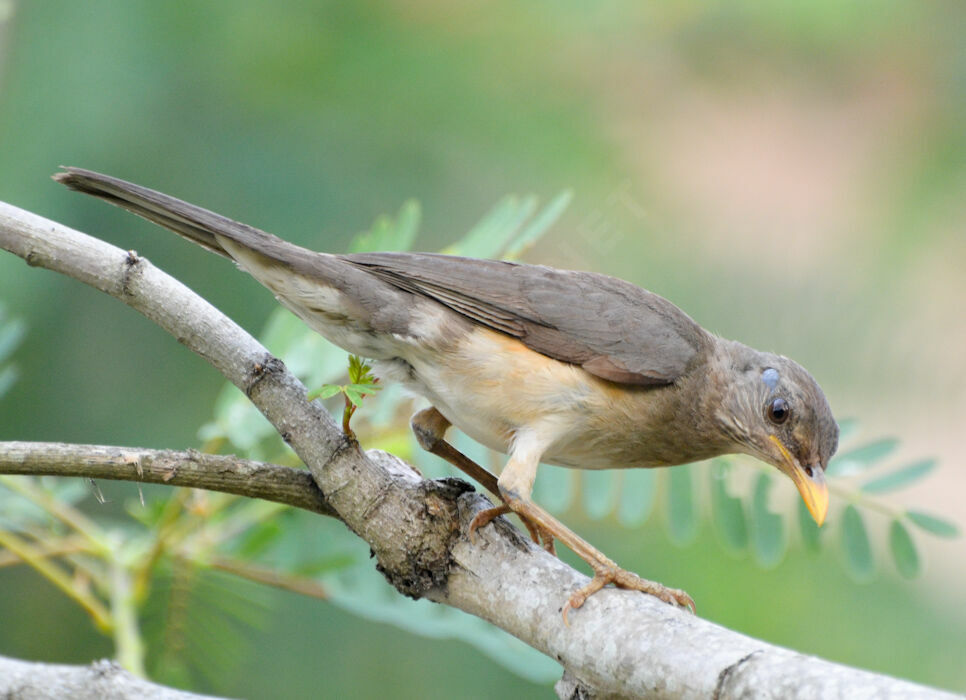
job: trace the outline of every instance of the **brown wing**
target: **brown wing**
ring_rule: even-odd
[[[313,253],[266,233],[156,191],[80,168],[68,168],[54,177],[69,187],[104,199],[168,228],[218,254],[231,258],[218,241],[222,236],[301,273],[321,277],[359,303],[373,329],[385,332],[404,332],[407,314],[400,312],[393,288],[430,297],[478,323],[518,338],[534,351],[577,365],[602,378],[627,384],[660,385],[674,382],[710,341],[708,334],[669,301],[626,282],[598,274],[558,270],[546,267],[430,254],[380,253],[334,256]],[[362,270],[388,282],[391,286],[372,285]]]
[[[399,288],[430,297],[478,323],[520,339],[530,348],[552,358],[579,365],[596,376],[622,384],[659,385],[673,383],[710,341],[709,335],[679,308],[663,298],[624,281],[595,273],[560,270],[542,266],[423,253],[369,253],[341,256]]]

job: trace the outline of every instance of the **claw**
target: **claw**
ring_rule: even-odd
[[[530,519],[524,516],[519,516],[527,529],[533,541],[551,554],[556,555],[553,535]],[[477,513],[469,525],[468,534],[472,539],[477,529],[488,524],[497,517],[514,512],[508,505],[504,504]]]
[[[419,412],[413,417],[412,425],[421,446],[451,463],[481,483],[496,496],[505,502],[501,505],[478,512],[469,525],[468,536],[473,541],[476,530],[490,523],[494,518],[513,512],[521,519],[533,541],[555,556],[555,540],[559,539],[585,561],[593,567],[595,574],[590,583],[576,591],[561,609],[564,622],[569,625],[567,612],[582,606],[587,598],[611,583],[618,587],[645,592],[669,603],[695,610],[694,602],[685,592],[643,579],[621,568],[529,499],[537,462],[510,460],[505,467],[502,478],[507,480],[507,487],[501,487],[499,479],[448,444],[442,437],[451,423],[436,409],[432,407]],[[514,489],[513,484],[525,486],[525,490]]]
[[[470,523],[468,530],[468,534],[472,541],[475,534],[476,530],[488,524],[497,517],[512,512],[506,504],[498,506],[478,512]]]
[[[543,538],[543,548],[552,555],[556,556],[555,540],[552,534],[547,530],[540,528],[539,530]]]
[[[695,604],[692,598],[684,591],[667,587],[659,583],[644,579],[631,572],[615,566],[595,567],[595,577],[586,585],[574,592],[562,608],[562,615],[565,625],[569,626],[568,613],[571,609],[580,608],[589,597],[610,583],[619,588],[639,591],[654,596],[666,603],[689,609],[692,613],[696,612]]]
[[[519,516],[522,522],[527,529],[533,542],[537,544],[550,554],[556,556],[555,544],[553,535],[547,530],[543,528],[525,516]]]

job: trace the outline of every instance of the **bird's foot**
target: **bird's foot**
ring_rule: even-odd
[[[632,572],[622,569],[615,564],[611,563],[607,565],[594,565],[595,574],[591,582],[573,593],[563,608],[562,613],[565,624],[569,625],[568,618],[568,610],[580,608],[589,597],[611,583],[620,588],[639,591],[654,596],[667,603],[689,609],[692,613],[696,611],[693,599],[684,591],[667,587],[662,584],[644,579]]]
[[[541,546],[552,555],[556,554],[553,534],[529,518],[518,514],[534,542]],[[490,523],[495,518],[513,512],[509,506],[505,504],[478,512],[471,522],[468,529],[469,537],[473,537],[476,530]]]

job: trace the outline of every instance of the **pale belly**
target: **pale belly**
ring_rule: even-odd
[[[401,381],[413,391],[426,397],[451,423],[476,441],[498,452],[510,453],[520,431],[531,431],[545,447],[540,461],[576,468],[589,469],[658,466],[661,462],[643,463],[633,447],[640,443],[641,436],[634,434],[634,417],[626,404],[633,391],[605,382],[576,366],[554,360],[529,349],[516,340],[493,331],[477,328],[448,352],[427,357],[416,351],[409,353],[407,371],[397,371],[387,364],[381,368],[393,379]],[[441,356],[448,358],[445,365],[439,362]]]

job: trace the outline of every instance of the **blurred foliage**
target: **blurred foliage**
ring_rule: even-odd
[[[136,249],[194,287],[247,328],[261,328],[274,302],[258,285],[132,218],[55,186],[47,179],[59,163],[87,166],[170,191],[313,248],[344,251],[359,224],[414,197],[425,203],[420,246],[441,249],[504,192],[536,190],[542,198],[569,187],[578,194],[557,232],[529,255],[536,262],[604,271],[663,294],[715,332],[797,357],[820,378],[838,414],[862,416],[867,436],[902,435],[903,448],[844,481],[890,503],[918,502],[963,521],[959,437],[966,373],[961,356],[966,163],[966,5],[961,0],[864,2],[562,3],[491,0],[482,3],[400,2],[155,3],[150,0],[0,1],[0,198]],[[962,546],[920,537],[920,525],[947,535],[948,525],[897,505],[889,514],[858,505],[877,571],[890,574],[888,547],[905,572],[915,570],[894,519],[913,536],[926,577],[910,582],[887,574],[858,589],[843,563],[844,511],[819,532],[788,517],[794,494],[780,481],[766,492],[766,503],[783,521],[788,554],[772,569],[749,566],[755,470],[728,460],[677,478],[676,493],[692,489],[696,508],[687,550],[670,544],[669,482],[656,471],[621,473],[616,508],[576,472],[543,466],[535,497],[629,568],[691,592],[709,619],[800,651],[960,690],[966,687]],[[3,438],[183,447],[192,442],[222,384],[209,367],[113,300],[0,254],[0,298],[31,327],[15,360],[20,379],[0,402]],[[332,694],[410,697],[440,696],[458,683],[468,697],[526,696],[536,689],[459,644],[417,640],[296,595],[272,594],[273,613],[245,635],[254,649],[243,665],[200,687],[250,698],[317,695],[321,676]],[[7,653],[81,663],[112,651],[73,605],[23,567],[0,568],[0,642]],[[109,530],[129,521],[121,506],[134,489],[104,482],[105,504],[86,497],[78,506]],[[902,492],[875,490],[874,481],[904,469],[916,453],[937,454],[943,466]],[[303,377],[345,361],[325,346],[300,341]],[[389,387],[357,416],[361,429],[394,400]],[[394,452],[412,448],[402,430],[379,437]],[[241,410],[231,440],[245,446],[248,412]],[[340,641],[338,656],[318,651],[324,635]],[[250,446],[267,456],[282,453],[271,441]],[[325,538],[339,527],[322,522],[313,536]],[[166,490],[145,486],[148,503]],[[225,391],[218,404],[243,405]],[[854,434],[842,451],[868,441]],[[364,662],[379,657],[381,674]]]
[[[88,491],[77,481],[0,476],[0,514],[0,542],[11,561],[30,565],[83,608],[103,633],[112,635],[117,657],[128,669],[172,684],[195,685],[200,673],[213,681],[244,656],[244,636],[235,630],[240,625],[258,625],[268,613],[268,602],[259,602],[258,587],[239,590],[226,579],[235,578],[324,599],[359,617],[392,625],[421,636],[460,639],[522,677],[537,683],[550,683],[560,675],[559,665],[501,630],[460,611],[399,596],[374,569],[363,542],[345,528],[306,543],[317,516],[281,506],[219,494],[176,489],[169,498],[128,503],[128,512],[142,527],[126,524],[113,533],[103,529],[76,508]],[[614,470],[581,472],[576,479],[563,477],[561,469],[541,478],[537,499],[551,491],[545,504],[555,513],[575,502],[592,521],[616,515],[626,527],[641,527],[659,494],[664,494],[670,540],[681,547],[694,542],[704,511],[698,485],[709,487],[711,516],[722,545],[734,555],[750,551],[756,564],[767,569],[781,562],[790,541],[788,521],[797,522],[802,543],[813,549],[822,546],[819,531],[803,506],[775,510],[771,499],[775,470],[760,465],[749,492],[732,495],[732,459],[718,458],[710,464],[649,471],[646,479]],[[412,403],[397,390],[380,395],[367,363],[329,344],[285,309],[276,310],[262,341],[304,381],[323,386],[309,396],[330,402],[341,395],[344,430],[357,407],[366,406],[361,439],[366,448],[380,447],[410,459],[427,478],[447,476],[453,469],[416,447],[406,419]],[[863,513],[882,512],[892,517],[888,546],[900,574],[910,578],[919,572],[919,556],[907,523],[943,537],[957,534],[952,523],[915,511],[895,511],[872,494],[894,491],[927,475],[934,463],[925,460],[857,483],[847,481],[879,465],[899,444],[892,438],[860,445],[844,451],[829,464],[830,489],[843,505],[840,542],[847,570],[859,581],[870,581],[875,571],[874,556]],[[570,195],[564,192],[539,212],[535,198],[506,197],[448,252],[489,258],[522,254],[561,216]],[[212,421],[200,429],[208,451],[228,449],[249,458],[292,464],[299,461],[264,417],[234,385],[226,385]],[[409,248],[418,230],[418,206],[407,203],[395,219],[383,216],[351,243],[353,252]],[[501,457],[460,435],[453,436],[457,448],[489,467]],[[852,422],[844,424],[844,436],[854,432]]]

